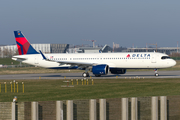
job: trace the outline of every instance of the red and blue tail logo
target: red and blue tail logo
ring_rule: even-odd
[[[32,54],[39,54],[31,45],[28,41],[24,36],[21,31],[14,31],[14,33],[16,41],[19,54],[19,55]]]
[[[130,54],[127,54],[129,55],[125,56],[129,58],[130,56]]]

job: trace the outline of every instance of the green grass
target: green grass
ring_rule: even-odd
[[[175,60],[180,60],[180,57],[170,57]]]
[[[38,67],[20,67],[16,68],[0,68],[0,75],[11,74],[29,74],[44,73],[68,73],[81,72],[85,72],[81,70],[77,70],[75,69],[76,70],[71,70],[57,69],[49,69]]]
[[[12,60],[11,58],[0,58],[0,64],[7,65],[19,65],[20,63],[20,62]]]
[[[172,79],[100,79],[94,80],[94,85],[91,85],[91,81],[89,81],[89,85],[82,85],[81,81],[79,81],[79,85],[76,85],[76,81],[74,79],[74,84],[75,84],[73,88],[64,88],[60,86],[62,85],[66,85],[66,83],[62,82],[65,80],[26,80],[24,81],[25,85],[25,93],[22,93],[22,83],[21,85],[22,80],[18,80],[19,84],[19,93],[11,93],[11,88],[10,83],[9,85],[10,80],[0,80],[1,84],[0,102],[11,102],[14,96],[17,96],[19,102],[24,101],[50,101],[61,100],[82,99],[89,99],[110,98],[131,97],[155,96],[157,96],[180,95],[180,79],[174,79],[170,78]],[[7,93],[5,93],[5,85],[2,83],[6,81],[8,83],[7,86]]]

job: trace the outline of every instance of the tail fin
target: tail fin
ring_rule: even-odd
[[[28,41],[24,36],[21,31],[14,31],[14,33],[16,41],[19,54],[19,55],[32,54],[39,54],[31,45]]]

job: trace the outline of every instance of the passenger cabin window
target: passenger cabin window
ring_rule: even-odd
[[[162,56],[161,59],[170,59],[170,57],[168,56]]]

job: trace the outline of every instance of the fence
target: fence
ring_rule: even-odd
[[[128,119],[135,120],[172,120],[172,119],[176,120],[180,120],[180,111],[179,102],[180,96],[156,96],[154,97],[143,97],[121,98],[101,99],[79,100],[54,101],[50,101],[28,102],[19,102],[15,103],[7,102],[0,102],[0,119],[4,120],[9,119],[16,120],[14,119],[23,120],[50,120],[48,119],[55,120],[130,120]]]

